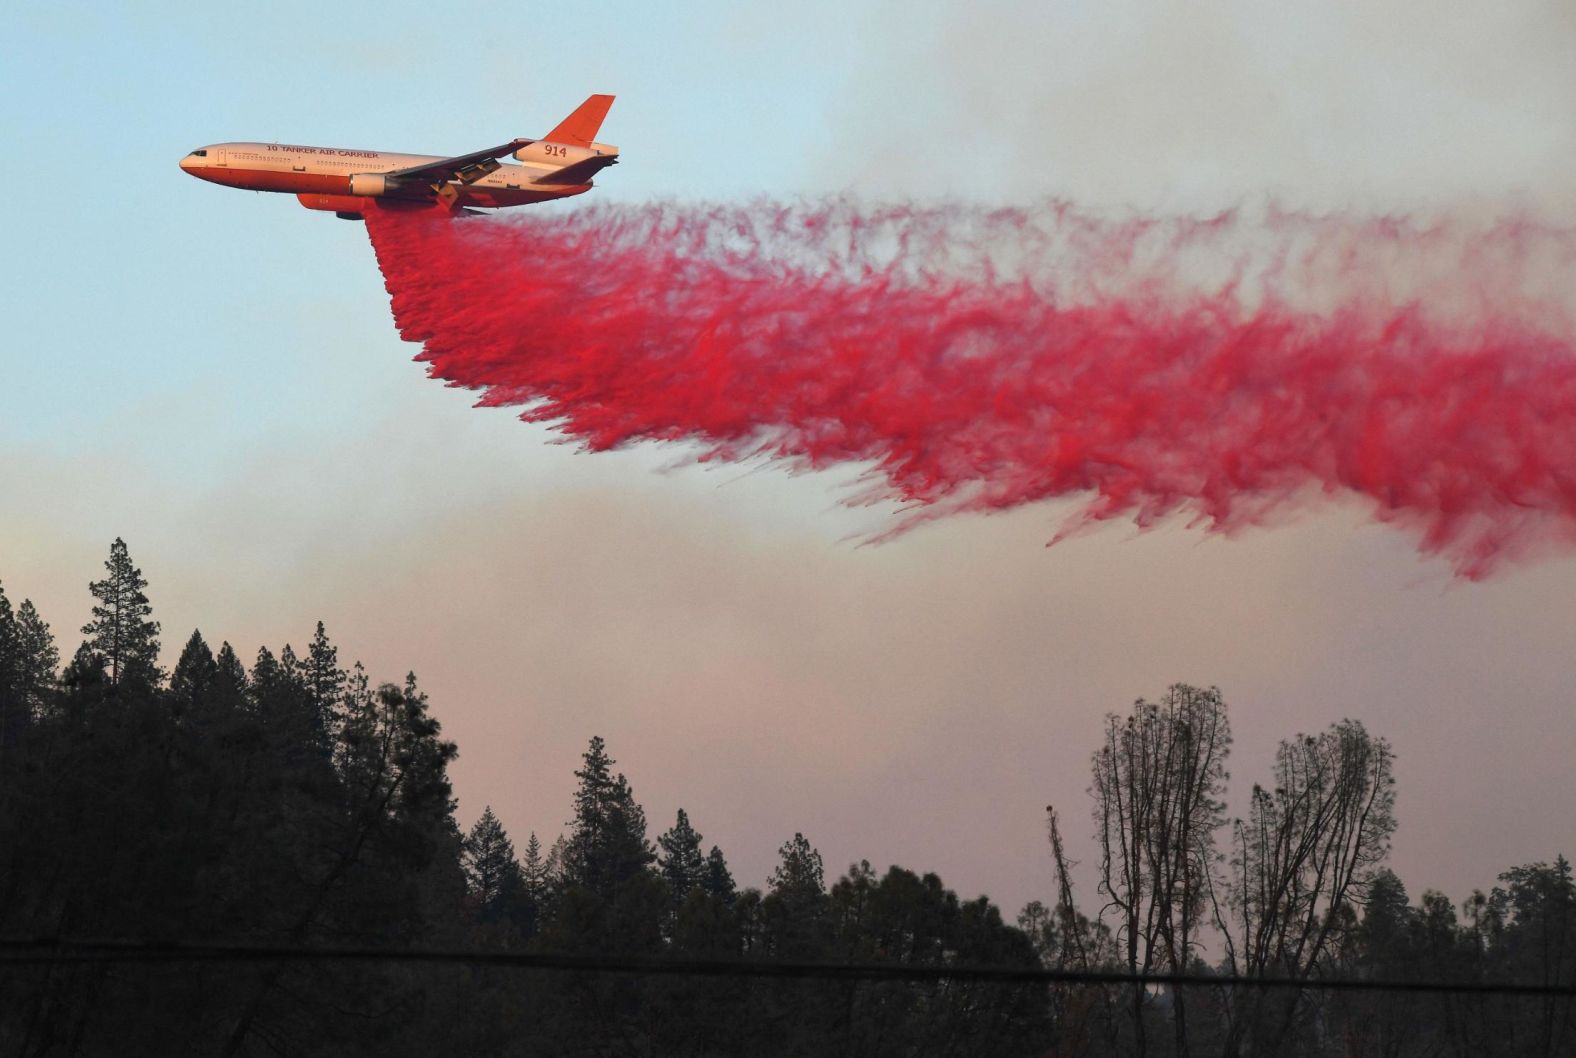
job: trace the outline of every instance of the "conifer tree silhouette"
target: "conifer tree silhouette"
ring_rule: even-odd
[[[117,536],[106,562],[107,578],[90,583],[90,591],[98,601],[92,610],[93,619],[81,628],[92,649],[104,658],[110,685],[118,685],[128,677],[149,684],[156,684],[161,677],[157,667],[159,624],[151,619],[152,608],[144,591],[148,583],[132,563],[126,543]]]

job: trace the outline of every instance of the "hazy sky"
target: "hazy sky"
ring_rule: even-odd
[[[1012,911],[1051,888],[1041,824],[1048,801],[1063,809],[1073,857],[1092,862],[1085,789],[1101,716],[1177,681],[1220,685],[1232,708],[1236,800],[1266,775],[1276,740],[1350,715],[1393,741],[1399,756],[1399,829],[1393,862],[1414,893],[1437,886],[1459,899],[1511,864],[1576,852],[1575,560],[1549,560],[1468,585],[1347,500],[1313,505],[1288,525],[1216,540],[1180,524],[1141,534],[1117,524],[1047,550],[1060,508],[940,522],[877,548],[848,542],[891,514],[838,506],[853,472],[793,477],[767,467],[671,468],[683,452],[657,448],[588,457],[428,379],[397,336],[363,230],[279,196],[242,193],[185,178],[175,162],[204,142],[256,139],[455,153],[548,128],[592,91],[619,95],[602,135],[624,153],[593,194],[621,201],[858,193],[875,198],[1067,199],[1105,210],[1201,211],[1270,199],[1312,210],[1532,212],[1568,225],[1576,211],[1576,3],[1391,1],[1317,4],[1100,2],[1032,4],[569,5],[491,9],[475,24],[427,5],[10,4],[0,16],[0,139],[13,181],[0,283],[11,331],[0,351],[0,579],[13,599],[33,597],[70,652],[111,539],[123,535],[149,580],[169,662],[194,625],[243,653],[304,641],[321,618],[342,650],[384,680],[416,670],[462,755],[453,772],[464,825],[491,802],[515,838],[553,837],[568,815],[573,770],[590,734],[604,734],[659,831],[681,804],[749,884],[762,884],[781,841],[802,829],[837,873],[856,858],[935,871],[966,895],[987,891]]]

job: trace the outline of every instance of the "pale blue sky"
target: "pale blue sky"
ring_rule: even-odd
[[[1012,905],[1047,893],[1042,806],[1061,804],[1080,859],[1086,765],[1101,715],[1178,679],[1220,684],[1236,709],[1238,792],[1264,776],[1275,739],[1352,714],[1395,741],[1402,766],[1397,866],[1409,883],[1463,894],[1511,863],[1576,851],[1572,655],[1576,562],[1556,559],[1472,586],[1340,502],[1309,511],[1297,525],[1217,541],[1176,526],[1140,537],[1118,526],[1045,552],[1055,510],[949,522],[873,550],[843,542],[885,515],[836,507],[842,473],[795,478],[734,468],[655,474],[674,454],[657,448],[587,458],[429,381],[398,338],[361,225],[185,177],[176,161],[204,142],[265,139],[450,153],[544,131],[592,91],[619,95],[602,135],[624,153],[593,194],[604,199],[780,197],[842,191],[925,202],[959,194],[1020,204],[1056,195],[1093,207],[1194,211],[1269,198],[1307,209],[1534,211],[1568,225],[1576,215],[1576,8],[1567,0],[1353,0],[1292,9],[1255,0],[913,3],[502,5],[474,13],[422,4],[27,3],[0,11],[0,144],[9,177],[0,283],[9,330],[0,349],[0,580],[14,598],[32,596],[71,650],[109,540],[123,534],[148,577],[169,652],[195,625],[242,650],[306,639],[317,618],[380,679],[418,670],[462,756],[454,771],[464,821],[490,801],[516,837],[557,831],[584,739],[604,733],[660,827],[680,803],[758,885],[780,840],[803,829],[839,871],[853,857],[908,864]]]
[[[231,139],[270,139],[360,147],[456,153],[548,128],[594,90],[620,95],[604,133],[632,158],[597,194],[633,200],[666,194],[709,196],[791,192],[803,186],[804,150],[844,82],[854,49],[849,36],[819,30],[846,21],[829,5],[801,5],[793,20],[768,29],[726,5],[698,3],[671,12],[649,4],[498,7],[472,25],[416,3],[242,5],[27,3],[5,14],[6,155],[56,187],[12,211],[8,242],[28,252],[7,254],[1,281],[13,300],[14,348],[37,350],[11,364],[0,400],[0,440],[35,442],[80,453],[98,450],[112,437],[146,446],[143,457],[186,473],[208,473],[263,431],[363,415],[367,402],[347,397],[366,380],[369,345],[392,338],[361,228],[302,210],[286,196],[259,196],[200,185],[174,168],[179,157],[198,144]],[[416,372],[377,349],[376,360],[407,379]]]

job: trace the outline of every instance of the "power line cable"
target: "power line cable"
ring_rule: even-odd
[[[945,980],[1008,984],[1018,983],[1157,986],[1498,995],[1576,998],[1576,984],[1345,978],[1313,978],[1093,971],[974,965],[939,966],[679,958],[660,956],[569,955],[468,950],[250,945],[175,941],[61,940],[50,938],[0,938],[0,966],[95,964],[244,963],[257,962],[388,962],[467,965],[561,972],[587,972],[637,975],[930,982]]]

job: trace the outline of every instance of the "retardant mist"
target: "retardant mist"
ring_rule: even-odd
[[[869,208],[841,201],[818,204],[600,206],[552,216],[445,221],[372,213],[368,225],[402,337],[419,344],[432,377],[482,392],[482,406],[516,406],[596,451],[646,440],[698,442],[701,459],[775,458],[805,469],[856,461],[874,468],[855,499],[903,502],[894,533],[942,513],[999,510],[1058,496],[1086,499],[1058,537],[1100,520],[1128,517],[1143,527],[1179,513],[1215,532],[1262,523],[1328,493],[1365,497],[1377,519],[1402,526],[1464,577],[1481,578],[1511,560],[1570,550],[1576,542],[1576,335],[1569,288],[1576,266],[1576,232],[1520,221],[1366,219],[1268,212],[1201,219],[1100,219],[1056,203],[1032,210]]]

